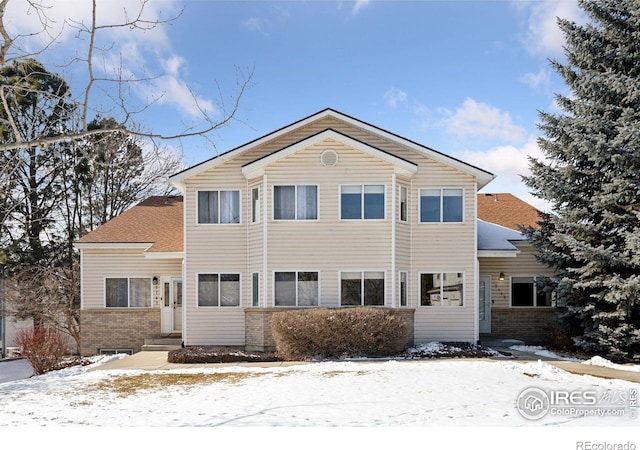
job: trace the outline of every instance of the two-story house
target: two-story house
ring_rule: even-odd
[[[152,197],[77,241],[82,260],[81,321],[83,354],[126,349],[138,351],[146,338],[178,333],[185,345],[241,346],[259,350],[272,347],[269,319],[274,312],[292,308],[373,306],[400,309],[413,326],[413,341],[478,341],[481,333],[492,333],[491,320],[504,322],[505,333],[516,316],[531,312],[534,322],[542,315],[547,321],[553,308],[535,295],[535,277],[543,272],[521,234],[509,228],[478,219],[478,191],[495,177],[489,172],[329,108],[171,176],[170,182],[182,193],[181,197]]]

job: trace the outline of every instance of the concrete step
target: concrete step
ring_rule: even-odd
[[[159,337],[157,338],[145,339],[145,343],[142,347],[142,351],[168,351],[178,349],[180,349],[182,345],[182,337]]]

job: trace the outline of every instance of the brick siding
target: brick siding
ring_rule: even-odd
[[[550,308],[492,308],[491,313],[491,337],[502,338],[510,338],[522,340],[528,344],[547,344],[547,332],[550,326],[554,323],[556,309]]]
[[[132,308],[130,309],[107,309],[81,310],[81,355],[85,356],[96,355],[101,348],[124,348],[131,349],[135,352],[141,351],[145,339],[158,337],[161,330],[160,308]]]

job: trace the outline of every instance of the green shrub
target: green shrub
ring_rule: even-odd
[[[272,334],[275,342],[277,356],[286,360],[302,360],[306,359],[366,356],[370,357],[395,356],[402,352],[407,345],[410,331],[404,318],[394,311],[378,308],[358,307],[354,308],[296,310],[273,313],[271,321]]]

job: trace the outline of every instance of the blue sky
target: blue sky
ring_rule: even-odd
[[[540,207],[546,206],[530,196],[517,175],[527,173],[527,155],[541,156],[536,143],[538,111],[555,112],[554,92],[566,93],[564,84],[549,67],[548,58],[562,59],[563,40],[554,20],[558,16],[580,21],[582,16],[574,0],[498,1],[235,1],[190,1],[152,0],[147,11],[149,17],[159,14],[167,18],[183,9],[178,20],[146,32],[131,30],[104,30],[98,38],[110,50],[96,57],[97,67],[108,71],[117,66],[130,76],[155,75],[151,81],[134,85],[128,93],[131,102],[140,105],[152,97],[157,101],[137,117],[146,129],[168,133],[177,132],[197,120],[198,111],[192,98],[214,118],[219,117],[221,99],[229,101],[236,85],[236,70],[253,71],[252,85],[242,99],[237,121],[217,132],[211,142],[192,138],[181,143],[185,164],[191,165],[247,142],[325,108],[330,107],[493,172],[499,177],[484,189],[489,192],[511,192]],[[62,66],[64,61],[84,48],[76,30],[68,26],[60,29],[59,43],[38,57],[79,89],[83,85],[82,65]],[[80,5],[74,0],[51,0],[50,16],[58,26],[71,17],[78,22],[89,20],[89,0]],[[12,0],[10,28],[22,32],[36,29],[35,14],[28,14],[25,0]],[[100,0],[97,14],[102,24],[117,21],[134,2]],[[27,45],[38,47],[32,39]]]

